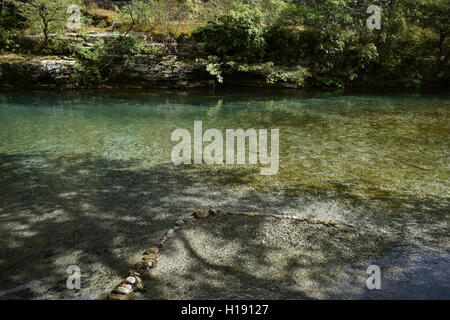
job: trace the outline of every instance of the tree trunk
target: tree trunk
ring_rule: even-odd
[[[437,78],[442,68],[442,61],[443,63],[442,57],[444,54],[444,45],[446,38],[448,34],[446,31],[440,31],[439,41],[438,46],[438,52],[436,58],[435,67],[435,71],[434,73]]]

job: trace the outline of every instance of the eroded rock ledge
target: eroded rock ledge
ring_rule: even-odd
[[[0,58],[0,86],[8,88],[67,89],[76,88],[76,84],[73,78],[78,61],[72,58],[61,56],[48,56],[27,58],[22,56],[10,55],[5,55]],[[150,56],[141,56],[136,58],[137,62],[135,66],[124,73],[119,82],[115,81],[106,85],[114,87],[137,88],[191,88],[208,87],[214,85],[214,81],[204,72],[198,64],[179,61],[175,55],[168,55],[161,58],[157,58]]]

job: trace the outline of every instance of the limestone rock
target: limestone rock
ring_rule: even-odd
[[[113,293],[127,295],[131,293],[131,290],[129,288],[121,286],[116,287],[113,291]]]
[[[143,253],[146,255],[154,254],[158,254],[159,252],[159,248],[156,247],[152,247],[148,249]]]
[[[158,258],[158,254],[156,254],[152,253],[152,254],[145,255],[143,256],[143,260],[156,260]]]
[[[200,219],[207,218],[209,215],[209,211],[205,210],[195,210],[192,214],[195,218]]]
[[[160,280],[160,275],[159,275],[152,270],[150,270],[146,271],[143,275],[143,278],[147,280]]]
[[[107,300],[130,300],[130,296],[125,294],[122,294],[110,293],[107,298]]]
[[[128,283],[132,285],[136,283],[136,281],[137,281],[135,277],[131,276],[129,277],[127,277],[126,280]]]
[[[151,268],[155,268],[157,265],[157,260],[145,260],[143,263],[145,269]]]
[[[216,216],[219,212],[220,211],[213,209],[211,209],[208,211],[209,215],[214,216]]]

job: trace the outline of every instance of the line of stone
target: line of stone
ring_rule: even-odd
[[[221,212],[218,210],[210,209],[208,210],[196,210],[177,221],[173,227],[167,231],[165,235],[156,247],[151,247],[145,251],[141,261],[135,264],[133,268],[128,271],[128,277],[119,283],[106,298],[109,300],[129,300],[135,298],[134,291],[144,290],[144,286],[142,278],[152,280],[156,279],[151,269],[156,268],[158,261],[160,249],[162,249],[166,241],[170,238],[174,236],[176,231],[180,229],[182,225],[186,223],[188,219],[204,219],[209,217],[218,215]],[[285,219],[294,220],[311,224],[320,224],[325,226],[338,228],[342,225],[347,227],[354,228],[354,226],[349,224],[338,224],[332,221],[298,217],[299,216],[253,213],[247,213],[225,212],[225,215],[267,218],[270,217],[278,219]]]

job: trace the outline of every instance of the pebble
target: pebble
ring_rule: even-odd
[[[128,283],[132,285],[136,283],[136,278],[131,276],[129,277],[127,277],[126,280]]]
[[[134,277],[137,278],[140,276],[140,273],[133,270],[130,270],[129,275]],[[142,267],[142,264],[141,265]]]
[[[172,237],[174,234],[174,229],[171,229],[167,232],[166,237]]]
[[[130,284],[126,283],[122,283],[122,284],[118,286],[121,287],[122,287],[127,289],[131,291],[132,290],[132,286]]]
[[[142,280],[138,277],[136,277],[136,288],[140,289],[144,289],[144,285]]]
[[[159,248],[155,247],[150,247],[152,248],[147,249],[144,254],[146,255],[153,254],[158,254],[159,252]]]
[[[157,260],[148,260],[144,261],[145,268],[155,268],[157,264]]]
[[[147,254],[149,255],[144,255],[143,258],[143,260],[156,260],[158,258],[158,254]]]
[[[211,209],[208,211],[209,215],[214,216],[216,216],[219,212],[220,211],[213,209]]]
[[[194,211],[192,215],[196,218],[198,219],[207,218],[209,216],[209,212],[205,210],[197,210],[195,211]]]
[[[148,280],[160,280],[160,276],[158,275],[154,272],[150,270],[146,271],[143,275],[144,278]]]
[[[113,293],[115,293],[120,294],[127,295],[131,293],[131,290],[127,288],[124,286],[120,286],[116,287],[113,291]]]
[[[135,264],[134,267],[135,270],[139,270],[146,267],[143,263],[144,262],[139,262]],[[132,273],[131,271],[130,274]],[[133,269],[132,271],[134,271]]]
[[[141,290],[144,289],[144,286],[142,282],[140,282],[136,284],[136,288]]]
[[[130,298],[130,296],[125,294],[120,294],[110,293],[107,298],[107,300],[129,300]]]

